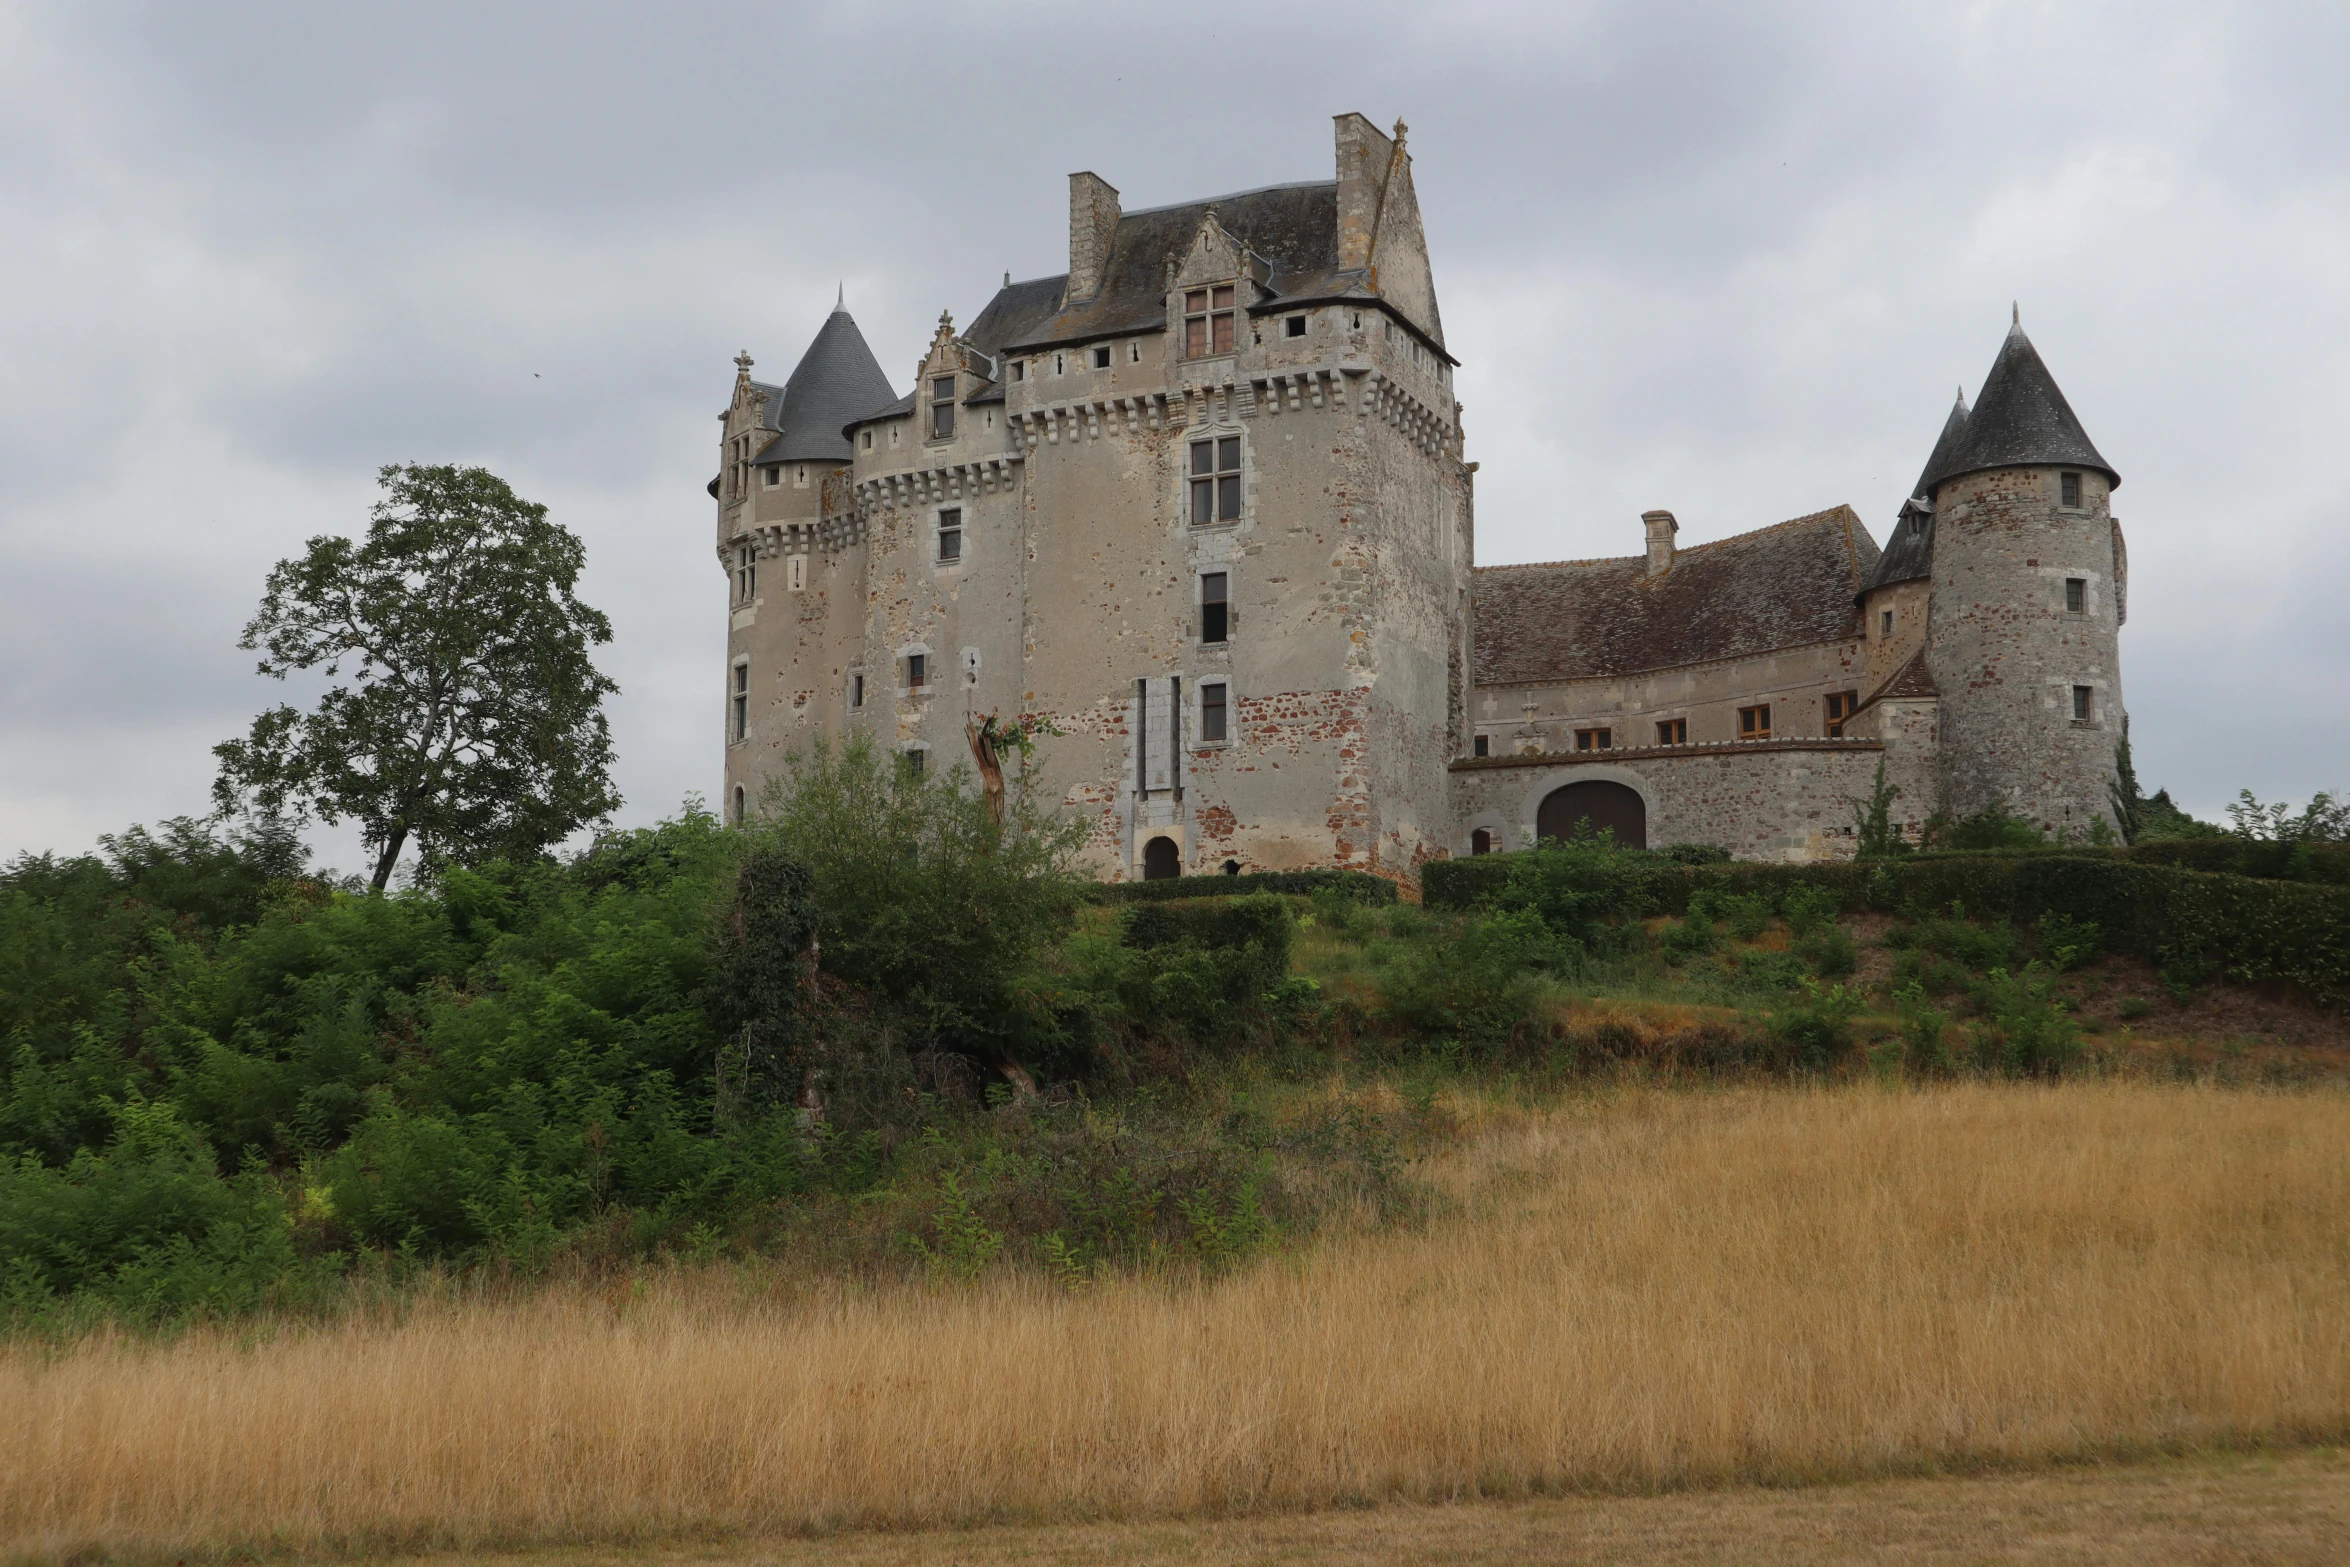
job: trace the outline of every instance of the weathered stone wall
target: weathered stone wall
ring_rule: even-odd
[[[1715,845],[1740,858],[1799,861],[1849,858],[1856,848],[1852,802],[1869,794],[1884,746],[1873,739],[1759,742],[1571,757],[1513,758],[1457,762],[1451,770],[1459,818],[1454,856],[1470,854],[1471,834],[1481,827],[1493,834],[1498,850],[1517,850],[1533,845],[1541,803],[1553,790],[1588,779],[1627,784],[1641,795],[1647,811],[1647,841],[1652,848],[1683,842]]]
[[[2080,508],[2060,506],[2060,468],[2026,467],[1987,470],[1944,482],[1937,493],[1935,554],[1926,657],[1941,696],[1939,781],[1947,809],[1964,816],[1998,804],[2058,835],[2085,837],[2097,821],[2113,822],[2108,792],[2123,709],[2118,656],[2117,553],[2105,474],[2082,470]],[[2075,685],[2090,689],[2089,716],[2076,720],[2071,708]],[[2067,610],[2067,578],[2085,582],[2084,608]]]
[[[1848,640],[1781,649],[1765,654],[1628,675],[1538,684],[1479,685],[1474,696],[1474,730],[1486,736],[1492,756],[1572,750],[1577,729],[1610,727],[1616,747],[1655,744],[1660,722],[1685,718],[1689,744],[1738,740],[1738,709],[1768,702],[1774,736],[1824,736],[1826,696],[1833,691],[1867,696],[1871,685],[1866,642]]]

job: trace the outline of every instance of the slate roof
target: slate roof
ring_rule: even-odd
[[[1935,518],[1931,503],[1914,498],[1903,506],[1874,570],[1861,590],[1864,595],[1869,591],[1897,583],[1930,577],[1932,568]]]
[[[1938,688],[1926,665],[1923,650],[1913,655],[1894,675],[1859,704],[1860,710],[1887,698],[1926,698],[1939,696]]]
[[[2099,454],[2017,320],[2012,327],[1986,379],[1960,440],[1939,467],[1930,471],[1925,482],[1935,485],[1961,475],[1997,467],[2067,465],[2101,470],[2117,487],[2121,477]]]
[[[1877,546],[1852,508],[1841,506],[1756,531],[1679,551],[1669,571],[1651,578],[1645,556],[1477,568],[1474,574],[1474,678],[1480,684],[1541,682],[1669,668],[1858,636],[1861,630],[1856,597],[1880,560]]]
[[[761,424],[776,434],[752,459],[758,463],[809,460],[848,460],[854,454],[844,426],[894,396],[891,387],[848,311],[835,308],[781,389],[755,382],[768,394]]]

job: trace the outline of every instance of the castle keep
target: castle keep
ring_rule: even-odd
[[[1682,549],[1669,511],[1644,514],[1642,553],[1604,560],[1475,567],[1472,479],[1402,125],[1391,138],[1352,113],[1336,119],[1336,178],[1133,212],[1093,173],[1071,175],[1068,273],[1004,286],[961,331],[945,315],[902,396],[838,307],[781,387],[755,380],[745,354],[723,420],[717,544],[731,587],[724,797],[733,816],[753,810],[790,751],[863,732],[925,770],[966,757],[966,727],[988,714],[1043,716],[1062,732],[1039,751],[1043,790],[1091,824],[1088,852],[1105,878],[1340,865],[1403,877],[1422,859],[1519,848],[1588,819],[1628,842],[1717,844],[1745,857],[1824,858],[1852,853],[1852,807],[1884,763],[1906,819],[1996,806],[2076,836],[2110,816],[2126,556],[2107,501],[2117,480],[2017,324],[1972,409],[1955,407],[1883,550],[1848,506]]]

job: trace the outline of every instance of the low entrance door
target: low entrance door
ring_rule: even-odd
[[[1618,847],[1646,848],[1645,802],[1637,791],[1621,783],[1594,780],[1573,783],[1553,791],[1540,803],[1536,829],[1540,838],[1570,839],[1587,819],[1591,832],[1611,831]]]

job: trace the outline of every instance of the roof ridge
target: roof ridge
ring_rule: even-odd
[[[1849,503],[1839,503],[1834,506],[1702,543],[1675,548],[1676,558],[1759,537],[1805,524],[1819,522],[1843,514],[1858,523],[1858,515]],[[1637,553],[1620,556],[1493,564],[1472,567],[1474,571],[1490,571],[1562,566],[1598,565],[1624,561],[1642,561],[1646,556]]]
[[[1120,218],[1154,215],[1195,206],[1202,206],[1280,191],[1336,187],[1336,179],[1283,182],[1211,196],[1184,199],[1143,208],[1121,209]]]

